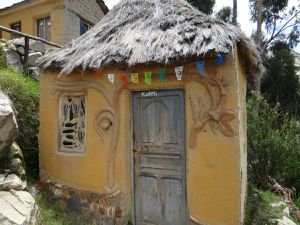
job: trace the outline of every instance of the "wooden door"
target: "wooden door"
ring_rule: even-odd
[[[134,186],[135,216],[136,225],[185,225],[187,220],[186,186],[185,157],[185,133],[184,98],[182,90],[170,90],[166,91],[135,92],[133,95],[133,126],[134,140],[133,144],[135,187]]]

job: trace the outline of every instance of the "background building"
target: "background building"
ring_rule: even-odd
[[[45,39],[60,44],[64,44],[82,35],[98,22],[99,22],[108,11],[108,9],[103,0],[83,0],[79,1],[75,0],[25,0],[8,7],[0,9],[0,24],[3,26]],[[12,35],[4,32],[0,37],[7,39],[16,38],[16,35]]]

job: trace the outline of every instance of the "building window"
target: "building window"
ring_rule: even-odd
[[[63,95],[60,97],[59,128],[59,151],[67,152],[80,153],[84,152],[85,145],[86,117],[86,99],[85,95],[80,94],[76,95]]]
[[[51,40],[51,22],[50,17],[47,17],[39,19],[37,21],[37,36],[49,41]]]
[[[10,24],[10,28],[13,30],[15,30],[21,32],[21,21],[20,21]],[[20,37],[18,36],[20,35],[13,34],[11,34],[11,37],[12,39]]]
[[[82,35],[92,28],[92,25],[88,23],[81,20],[80,21],[80,35]]]

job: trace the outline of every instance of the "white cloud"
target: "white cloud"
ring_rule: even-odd
[[[24,0],[0,0],[0,9],[3,8],[10,6],[15,3],[23,1]]]
[[[105,3],[109,9],[113,8],[113,6],[114,6],[121,0],[104,0],[105,2]]]

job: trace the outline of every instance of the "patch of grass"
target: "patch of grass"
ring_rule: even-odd
[[[248,196],[246,208],[246,213],[245,224],[247,225],[258,224],[262,224],[266,225],[271,224],[270,219],[277,219],[282,218],[283,214],[283,209],[287,206],[285,205],[281,205],[277,207],[272,207],[271,204],[280,202],[283,200],[282,197],[277,195],[270,191],[264,191],[256,189],[253,185],[249,185],[248,190]]]
[[[36,201],[39,207],[43,224],[48,225],[88,225],[92,224],[91,221],[86,219],[80,215],[75,216],[75,215],[68,214],[66,211],[62,210],[58,204],[53,202],[49,202],[46,197],[44,193],[38,193],[36,197]]]
[[[14,70],[0,67],[0,89],[4,94],[8,95],[13,103],[14,110],[16,114],[17,121],[19,128],[19,135],[16,141],[20,147],[23,153],[26,166],[27,175],[31,179],[38,179],[39,170],[38,159],[38,143],[39,121],[39,83],[31,78],[24,75],[24,74],[15,72]]]

